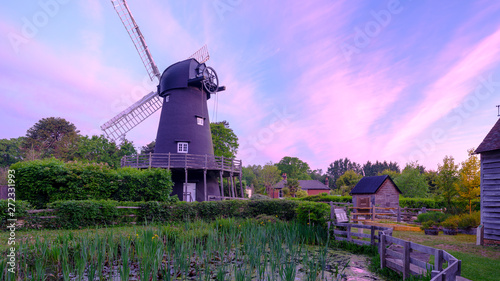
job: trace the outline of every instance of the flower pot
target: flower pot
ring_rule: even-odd
[[[451,228],[443,228],[443,234],[448,235],[457,235],[458,231],[455,227],[455,229]]]
[[[439,229],[435,228],[431,228],[433,229],[424,229],[425,236],[426,235],[438,235],[439,233]]]
[[[459,228],[458,231],[459,233],[471,235],[476,235],[476,228],[472,228],[473,227],[469,228]]]

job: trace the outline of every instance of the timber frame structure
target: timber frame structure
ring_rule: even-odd
[[[128,156],[124,156],[121,160],[121,167],[131,167],[140,169],[155,168],[163,168],[179,172],[183,170],[185,176],[184,183],[188,184],[188,171],[203,171],[203,179],[204,201],[210,201],[232,199],[243,199],[245,195],[242,184],[242,161],[221,156],[205,155],[169,153],[150,153],[148,154],[140,154]],[[207,172],[218,172],[220,185],[220,195],[209,195],[207,191]],[[229,196],[224,196],[224,178],[228,178],[229,187],[227,192]],[[237,190],[235,177],[238,177],[240,190],[239,195]],[[185,186],[184,191],[184,202],[189,195]]]

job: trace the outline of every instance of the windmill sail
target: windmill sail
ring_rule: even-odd
[[[116,140],[124,137],[126,133],[149,117],[151,115],[161,108],[162,104],[162,100],[156,92],[151,92],[135,103],[129,107],[101,126],[101,128],[104,132],[107,137],[112,140]]]
[[[155,77],[160,78],[160,74],[156,65],[152,58],[151,54],[146,44],[144,37],[141,32],[131,13],[125,0],[111,0],[113,6],[125,27],[137,50],[146,69],[151,80]]]

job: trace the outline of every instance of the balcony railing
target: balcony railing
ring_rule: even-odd
[[[148,154],[140,154],[128,156],[124,156],[121,160],[121,166],[123,167],[127,166],[137,168],[151,168],[151,167],[172,169],[173,168],[202,169],[224,171],[236,173],[241,173],[242,165],[242,161],[231,158],[209,155],[184,154],[172,153],[150,153]]]

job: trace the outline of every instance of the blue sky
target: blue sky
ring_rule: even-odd
[[[215,68],[226,90],[208,102],[211,121],[227,120],[241,140],[239,156],[245,165],[279,161],[283,156],[295,156],[309,163],[311,168],[325,170],[336,159],[347,157],[359,163],[378,160],[397,161],[402,168],[407,162],[417,160],[429,169],[435,169],[446,154],[463,162],[469,148],[477,147],[496,121],[500,89],[500,4],[493,1],[295,1],[281,2],[233,0],[179,1],[129,0],[129,6],[161,71],[173,63],[186,58],[207,43],[211,58],[206,64]],[[0,138],[12,138],[24,135],[31,126],[43,117],[62,117],[75,124],[82,134],[90,135],[101,134],[99,126],[155,88],[155,84],[147,80],[146,72],[130,39],[109,1],[42,0],[38,1],[4,1],[0,10]],[[159,116],[159,111],[128,134],[127,138],[139,147],[155,139]]]

